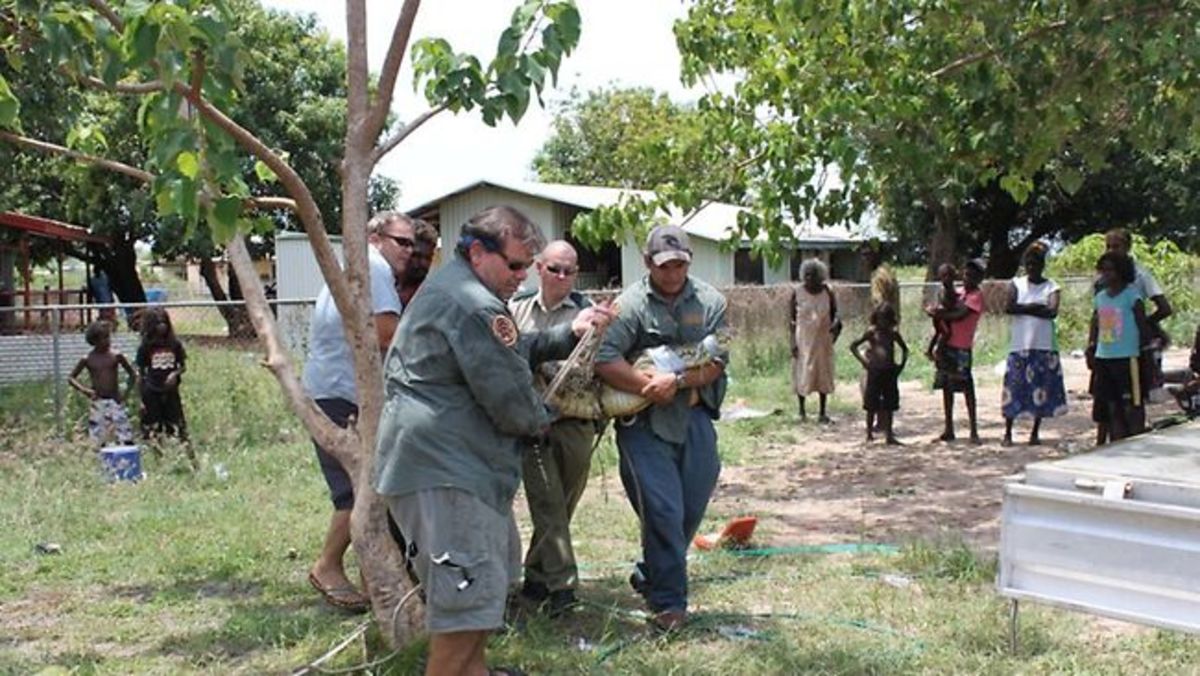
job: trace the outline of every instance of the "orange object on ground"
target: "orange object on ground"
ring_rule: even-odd
[[[701,550],[711,550],[721,548],[729,548],[734,549],[747,547],[757,524],[757,518],[753,516],[745,516],[731,519],[725,526],[721,532],[708,535],[697,535],[694,539],[694,545]]]

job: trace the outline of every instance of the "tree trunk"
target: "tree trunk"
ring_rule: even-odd
[[[382,637],[392,646],[403,646],[415,640],[424,630],[424,606],[407,574],[404,555],[396,545],[388,529],[386,501],[373,490],[371,480],[374,453],[375,421],[358,423],[352,428],[343,430],[332,424],[304,392],[286,351],[279,339],[274,319],[242,238],[239,234],[227,248],[230,262],[246,291],[246,307],[266,353],[264,364],[273,371],[285,394],[286,401],[317,441],[342,463],[352,480],[356,499],[352,514],[352,539]],[[365,397],[375,396],[377,407],[382,399],[382,386],[380,382],[373,390],[360,387],[360,410]]]
[[[112,292],[121,303],[146,303],[146,296],[137,268],[137,258],[134,241],[125,237],[113,237],[112,246],[99,254],[94,264],[107,275]],[[128,310],[124,312],[128,327],[132,330],[137,330],[136,313]]]
[[[207,257],[200,260],[200,272],[212,297],[216,301],[223,302],[229,300],[242,300],[241,288],[238,283],[236,274],[229,274],[230,295],[227,295],[221,284],[215,263],[212,259]],[[219,311],[226,323],[229,336],[235,338],[253,338],[255,333],[247,309],[243,306],[219,305]]]
[[[925,203],[933,217],[934,228],[930,238],[928,250],[929,260],[926,280],[931,281],[936,280],[936,270],[942,263],[949,263],[954,264],[955,260],[959,227],[958,210],[957,205],[947,207],[931,199],[927,199]]]

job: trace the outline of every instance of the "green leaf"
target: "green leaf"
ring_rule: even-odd
[[[17,129],[20,108],[20,102],[13,94],[7,82],[4,77],[0,74],[0,128]]]
[[[209,223],[214,241],[219,244],[227,243],[236,234],[243,201],[239,198],[226,196],[215,200],[210,210],[209,217]]]
[[[1074,195],[1080,188],[1083,185],[1084,177],[1082,173],[1073,167],[1063,167],[1055,175],[1055,179],[1064,192],[1070,195]]]
[[[257,160],[254,165],[254,171],[259,180],[265,183],[274,183],[278,181],[278,177],[270,167],[260,160]]]
[[[181,174],[190,179],[194,180],[199,173],[200,163],[196,154],[190,151],[180,152],[176,159],[176,165]]]

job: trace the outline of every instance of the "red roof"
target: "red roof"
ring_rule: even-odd
[[[0,212],[0,227],[6,227],[24,231],[33,235],[61,241],[79,241],[105,245],[110,245],[110,240],[105,237],[92,234],[85,228],[50,219],[11,212]]]

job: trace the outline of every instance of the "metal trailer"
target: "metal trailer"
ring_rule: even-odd
[[[1113,443],[1096,451],[1064,459],[1031,464],[1004,486],[998,591],[1012,600],[1012,642],[1015,650],[1018,601],[1027,600],[1158,627],[1200,633],[1200,422],[1192,422]]]

